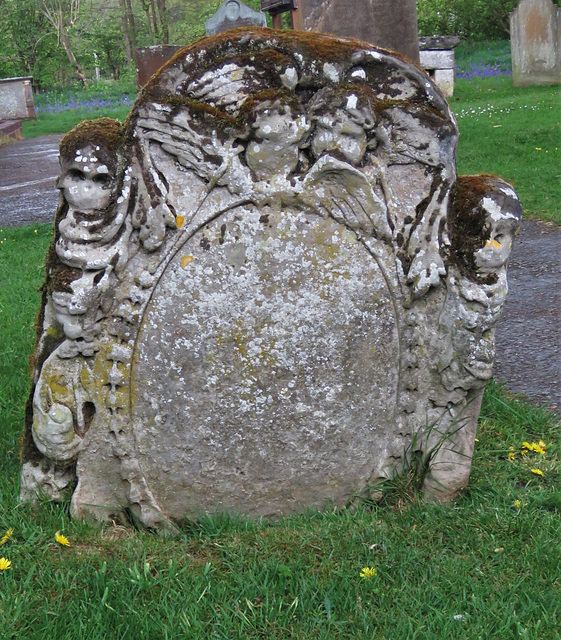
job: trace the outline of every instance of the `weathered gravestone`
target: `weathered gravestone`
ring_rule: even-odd
[[[139,97],[124,128],[110,119],[83,122],[61,141],[60,205],[47,267],[23,453],[22,498],[43,492],[57,500],[70,488],[73,515],[109,518],[129,507],[146,526],[163,526],[216,509],[256,516],[285,514],[330,503],[343,506],[398,470],[405,451],[435,454],[425,488],[436,498],[449,498],[468,481],[482,390],[491,373],[494,352],[493,329],[506,295],[506,263],[520,219],[520,207],[514,190],[496,177],[455,178],[456,124],[446,101],[422,70],[358,41],[301,32],[240,28],[184,48],[151,81]]]
[[[546,84],[561,84],[561,8],[549,0],[522,0],[514,12],[510,15],[511,50],[512,54],[513,82],[515,86],[520,86]]]
[[[32,77],[22,77],[6,78],[0,79],[0,120],[18,120],[33,119],[36,117],[34,105],[32,86]]]
[[[256,26],[267,27],[266,15],[260,11],[255,11],[243,3],[238,0],[226,0],[218,10],[216,14],[205,22],[206,35],[215,35],[223,32],[229,29],[245,26]]]
[[[214,15],[205,22],[206,35],[216,35],[229,29],[244,26],[267,26],[266,16],[263,12],[255,11],[238,0],[226,0]],[[183,47],[175,45],[156,45],[148,47],[137,47],[136,52],[136,59],[138,87],[142,88],[156,72]]]
[[[386,48],[405,55],[415,62],[419,62],[418,26],[415,0],[305,0],[302,7],[305,29],[343,36],[358,38],[379,47]]]

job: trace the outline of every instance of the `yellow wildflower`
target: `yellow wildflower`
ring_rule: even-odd
[[[534,443],[533,444],[533,450],[537,453],[541,455],[545,455],[546,453],[545,449],[538,444]]]
[[[538,444],[539,444],[539,446],[543,448],[545,450],[547,448],[546,443],[542,440],[540,440]]]
[[[9,569],[11,565],[11,561],[7,560],[7,559],[2,557],[1,559],[0,557],[0,571],[3,571]]]
[[[522,448],[527,450],[530,451],[533,449],[533,445],[526,441],[522,443]]]
[[[508,459],[510,460],[514,460],[516,455],[514,452],[509,452],[508,455]]]
[[[364,567],[360,573],[360,577],[364,579],[369,579],[377,576],[377,572],[378,573],[376,568],[368,567]]]
[[[56,542],[63,546],[70,546],[70,543],[68,539],[63,535],[62,535],[60,531],[56,531],[55,538]]]
[[[14,530],[13,528],[9,528],[1,539],[0,541],[0,545],[5,545],[11,538]]]
[[[539,476],[544,477],[544,473],[539,469],[535,468],[534,469],[530,469],[530,471],[534,474]]]
[[[520,500],[516,500],[513,502],[513,506],[517,509],[521,509],[522,505],[521,501]]]

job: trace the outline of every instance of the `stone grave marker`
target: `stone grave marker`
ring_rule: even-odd
[[[17,120],[34,119],[36,116],[35,112],[32,88],[32,77],[16,77],[0,79],[0,120]]]
[[[215,35],[223,32],[229,29],[245,26],[267,27],[266,17],[263,12],[254,10],[238,0],[226,0],[218,10],[216,14],[205,22],[206,35]]]
[[[376,484],[399,470],[405,452],[434,455],[425,490],[436,499],[449,499],[468,481],[482,391],[491,374],[494,351],[493,330],[506,294],[506,263],[520,219],[520,206],[513,188],[495,177],[480,176],[457,179],[454,159],[458,130],[446,100],[425,74],[412,64],[355,40],[310,33],[252,28],[234,30],[187,46],[154,76],[137,99],[125,127],[108,118],[81,123],[61,141],[60,198],[38,325],[38,337],[23,449],[22,499],[44,494],[59,499],[71,491],[71,512],[78,517],[114,518],[130,508],[145,526],[168,529],[203,512],[230,511],[257,517],[295,513],[307,507],[343,506],[376,493]]]
[[[550,0],[522,0],[517,7],[510,15],[510,24],[513,80],[514,86],[523,86],[545,84],[561,84],[561,8]]]
[[[419,63],[418,23],[417,25],[416,0],[305,0],[302,6],[305,29],[356,38],[404,55],[414,62]]]

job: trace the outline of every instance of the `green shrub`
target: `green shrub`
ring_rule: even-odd
[[[417,0],[417,8],[420,35],[458,35],[468,40],[502,39],[509,35],[509,14],[518,6],[519,0]],[[557,4],[561,4],[561,0],[554,0]]]

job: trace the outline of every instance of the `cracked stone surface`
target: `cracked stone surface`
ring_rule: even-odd
[[[175,523],[217,509],[257,516],[288,514],[309,507],[350,504],[359,494],[375,495],[375,484],[397,471],[405,451],[415,444],[420,453],[437,450],[424,490],[435,499],[448,499],[467,484],[482,392],[492,373],[495,346],[494,329],[507,295],[506,264],[522,217],[517,195],[507,183],[492,176],[456,177],[457,125],[444,97],[420,69],[401,59],[352,40],[302,32],[240,29],[191,44],[164,66],[141,93],[125,126],[107,118],[84,122],[61,140],[60,197],[46,277],[23,453],[22,498],[32,498],[41,491],[57,499],[70,491],[73,516],[111,518],[128,508],[148,527],[174,529]]]

